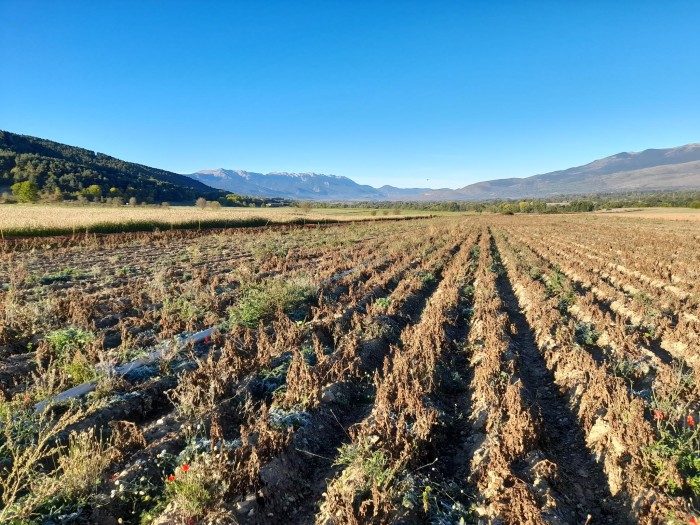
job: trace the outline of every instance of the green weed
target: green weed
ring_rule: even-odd
[[[245,286],[241,291],[238,303],[229,309],[229,321],[233,324],[253,328],[257,326],[261,320],[270,320],[278,310],[290,315],[297,314],[318,293],[318,287],[309,281],[297,279],[288,281],[270,280]]]
[[[335,465],[347,467],[342,475],[352,479],[357,489],[361,492],[370,491],[375,484],[379,489],[387,487],[395,475],[390,467],[389,459],[382,450],[373,450],[368,442],[344,444],[339,450]]]
[[[47,340],[53,348],[56,354],[59,359],[64,359],[68,357],[77,350],[82,350],[88,344],[94,341],[95,337],[92,333],[75,327],[68,327],[70,328],[61,329],[51,332],[45,336]]]
[[[379,298],[374,301],[374,306],[379,310],[386,311],[391,305],[391,299],[386,297],[381,297],[383,298]]]

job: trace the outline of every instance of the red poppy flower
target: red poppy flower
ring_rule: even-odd
[[[207,343],[211,340],[210,339],[209,337],[205,337],[204,340],[205,343]]]
[[[665,416],[664,412],[658,409],[654,409],[653,414],[654,418],[657,420],[663,420]]]
[[[181,469],[183,472],[187,472],[189,469],[189,465],[187,464],[183,464],[181,468]]]
[[[169,475],[167,479],[169,483],[170,482],[173,482],[175,480],[175,476],[171,474],[172,475]]]
[[[193,525],[195,524],[195,520],[192,518],[191,517],[188,521],[188,525]]]
[[[687,424],[692,427],[695,427],[696,424],[692,415],[688,415],[686,419]]]
[[[693,517],[694,518],[690,518],[689,523],[692,525],[699,525],[697,519]]]

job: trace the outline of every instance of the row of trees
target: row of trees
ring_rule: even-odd
[[[578,200],[556,203],[548,203],[542,200],[493,203],[471,202],[439,202],[433,203],[411,202],[392,202],[330,203],[306,201],[296,202],[275,198],[248,197],[235,194],[229,194],[212,202],[200,196],[196,201],[197,207],[253,207],[294,205],[307,212],[312,208],[339,207],[366,207],[382,209],[398,214],[403,209],[434,211],[467,211],[511,214],[520,213],[539,213],[588,212],[600,209],[607,209],[627,207],[667,207],[680,206],[700,209],[700,198],[691,201],[692,194],[664,200],[660,195],[650,195],[646,199]],[[56,187],[53,192],[48,194],[32,181],[17,182],[10,187],[17,202],[34,202],[43,198],[50,201],[59,201],[69,198]],[[95,184],[81,190],[72,196],[80,202],[94,201],[112,205],[124,205],[126,201],[122,192],[114,187],[109,189],[105,198],[101,187]],[[136,205],[139,200],[132,196],[127,201],[132,205]]]
[[[229,207],[254,207],[291,205],[293,202],[282,199],[270,199],[242,196],[235,194],[229,194],[216,200],[208,200],[202,196],[196,199],[195,206],[202,208],[218,209],[224,206]],[[11,187],[12,195],[17,202],[25,203],[41,201],[63,201],[66,197],[59,189],[48,195],[40,189],[38,185],[31,181],[15,182]],[[121,206],[127,203],[132,206],[139,204],[138,198],[132,196],[127,201],[115,187],[108,191],[109,197],[103,197],[101,188],[97,185],[92,185],[77,193],[76,199],[79,203],[98,202],[108,205]],[[2,194],[1,202],[10,202],[9,194]],[[162,206],[169,206],[169,202],[163,201]],[[140,204],[147,204],[144,200]]]
[[[582,212],[618,208],[653,207],[688,207],[700,209],[700,191],[682,191],[681,192],[631,193],[611,194],[565,195],[556,197],[557,202],[552,202],[556,198],[523,200],[505,199],[497,199],[489,201],[448,201],[444,202],[398,201],[325,202],[313,202],[311,206],[320,208],[329,207],[419,210],[424,211],[438,211],[504,213],[508,214],[521,213],[553,213]]]

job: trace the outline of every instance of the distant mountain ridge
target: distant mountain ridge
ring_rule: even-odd
[[[300,200],[353,201],[468,201],[504,199],[545,198],[576,194],[696,190],[700,189],[700,142],[667,149],[649,149],[639,152],[623,152],[576,167],[528,177],[491,180],[468,185],[457,189],[403,188],[385,185],[378,188],[357,183],[348,177],[324,174],[275,172],[266,174],[228,169],[203,170],[188,176],[121,160],[98,152],[25,135],[20,135],[0,130],[0,190],[7,191],[14,182],[33,181],[45,195],[57,194],[80,195],[87,189],[97,187],[102,197],[136,198],[148,202],[191,202],[200,197],[215,200],[225,198],[225,192],[254,197],[273,197]]]
[[[545,197],[557,195],[600,192],[687,190],[700,188],[700,142],[674,148],[662,149],[650,149],[639,152],[624,152],[591,162],[585,165],[524,178],[515,178],[486,181],[469,185],[455,190],[464,200],[481,200],[498,198]]]
[[[361,185],[346,177],[334,175],[327,175],[312,173],[298,173],[276,172],[264,174],[239,170],[229,170],[221,168],[214,170],[203,170],[188,176],[207,185],[235,193],[246,195],[309,200],[382,200],[386,198],[379,190],[367,185]]]
[[[640,152],[623,152],[576,167],[528,177],[491,180],[468,185],[457,189],[401,188],[387,185],[377,188],[358,184],[346,177],[308,173],[274,173],[264,174],[224,169],[200,171],[189,176],[210,186],[237,193],[261,196],[316,200],[395,200],[428,201],[544,198],[562,195],[640,191],[660,191],[700,189],[700,142],[674,148],[645,150]]]

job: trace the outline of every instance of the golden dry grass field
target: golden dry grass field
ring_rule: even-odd
[[[0,205],[0,231],[5,235],[46,235],[76,232],[109,232],[151,230],[159,225],[161,229],[184,227],[208,227],[252,223],[269,224],[295,222],[342,221],[363,220],[413,216],[428,216],[426,212],[340,208],[303,210],[293,207],[267,208],[236,208],[202,209],[192,206],[154,207],[150,206],[120,207],[25,204]]]

